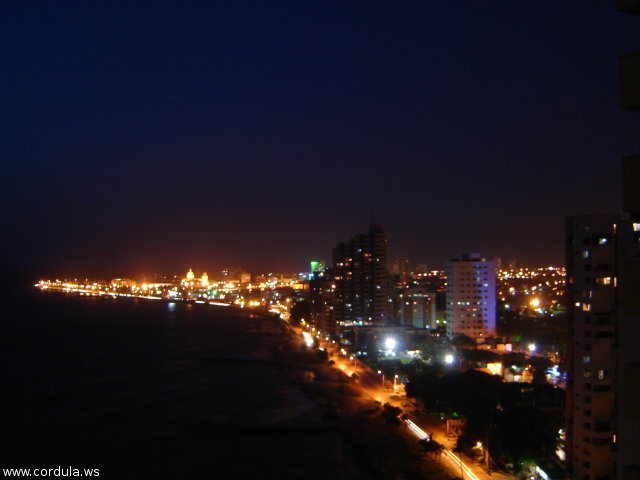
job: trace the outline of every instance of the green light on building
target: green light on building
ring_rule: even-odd
[[[310,270],[312,273],[324,271],[325,267],[324,261],[310,261]]]

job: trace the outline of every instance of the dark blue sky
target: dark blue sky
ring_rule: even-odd
[[[640,48],[639,19],[616,12],[612,2],[582,0],[521,2],[432,0],[428,1],[387,1],[249,2],[94,2],[4,2],[0,11],[0,54],[2,249],[2,264],[43,273],[129,274],[240,265],[250,270],[302,270],[310,258],[330,258],[331,248],[377,220],[388,231],[390,259],[403,258],[436,266],[466,250],[534,264],[563,261],[564,217],[572,214],[620,211],[620,156],[640,152],[640,118],[618,110],[617,55]]]

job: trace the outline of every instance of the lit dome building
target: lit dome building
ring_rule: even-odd
[[[186,277],[182,279],[182,285],[186,287],[193,287],[194,283],[195,275],[191,268],[190,268],[186,275]]]
[[[209,287],[209,280],[208,275],[205,271],[199,279],[196,279],[195,275],[192,269],[190,268],[186,275],[186,277],[182,279],[182,285],[186,287]]]

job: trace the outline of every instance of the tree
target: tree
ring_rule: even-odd
[[[432,439],[424,438],[418,442],[420,447],[425,454],[429,454],[433,455],[435,459],[439,460],[442,453],[444,449],[443,445]]]
[[[291,309],[290,314],[290,323],[293,325],[299,326],[302,319],[309,320],[311,316],[311,305],[308,301],[302,300],[294,304]]]
[[[513,463],[517,471],[526,462],[538,462],[544,458],[552,455],[557,446],[557,434],[559,426],[556,419],[550,414],[542,410],[529,407],[518,407],[496,412],[496,427],[492,432],[490,444],[492,457],[506,463]]]
[[[546,371],[551,367],[551,363],[549,359],[545,357],[531,357],[527,362],[528,366],[529,364],[533,370],[533,377],[532,381],[533,385],[541,385],[547,383]]]
[[[393,406],[388,403],[383,404],[383,409],[381,413],[386,425],[399,426],[401,423],[399,416],[402,412],[400,408]]]
[[[475,340],[463,334],[458,334],[452,339],[451,343],[453,346],[465,348],[465,347],[469,348],[470,347],[476,348],[477,344]]]

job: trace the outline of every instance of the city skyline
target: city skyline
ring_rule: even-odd
[[[0,19],[0,49],[4,51],[0,92],[6,120],[0,130],[1,278],[5,311],[2,324],[6,422],[2,469],[4,476],[95,476],[141,478],[265,477],[504,480],[628,480],[639,476],[640,386],[640,68],[640,0],[508,2],[499,1],[239,2],[224,1],[86,2],[63,0],[54,3],[8,2]],[[247,445],[262,444],[247,463]]]
[[[302,271],[311,258],[331,259],[331,248],[374,220],[384,226],[389,238],[389,257],[441,267],[458,252],[477,252],[531,265],[563,264],[563,219],[570,214],[619,212],[619,156],[638,150],[636,121],[617,109],[616,55],[637,48],[635,21],[596,1],[507,5],[488,0],[463,7],[425,2],[349,4],[247,6],[156,2],[152,10],[143,5],[12,4],[6,9],[0,43],[6,53],[3,100],[9,121],[3,130],[2,199],[4,205],[1,267],[37,274],[139,275],[181,271],[187,265],[210,270],[236,264],[250,271]]]

